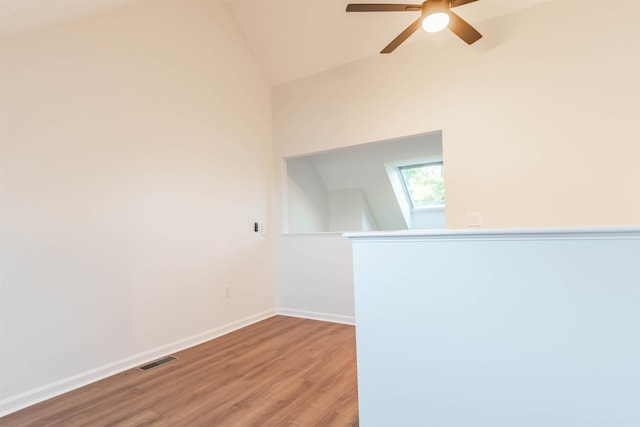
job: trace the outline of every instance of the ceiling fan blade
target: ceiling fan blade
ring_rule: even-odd
[[[483,37],[477,30],[459,16],[451,11],[449,13],[450,16],[449,29],[460,38],[468,44],[470,45],[478,40]]]
[[[401,11],[421,11],[421,5],[411,4],[348,4],[345,12],[378,12]]]
[[[401,33],[384,48],[380,53],[387,54],[385,53],[390,53],[394,50],[418,29],[421,25],[422,17],[420,17],[411,24]]]
[[[460,6],[473,2],[478,1],[476,0],[451,0],[450,7],[452,8]]]

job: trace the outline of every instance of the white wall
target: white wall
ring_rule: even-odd
[[[379,427],[397,426],[586,427],[640,426],[640,297],[640,265],[640,226],[623,230],[512,230],[508,232],[455,230],[420,234],[412,233],[353,237],[359,415],[362,426]]]
[[[362,189],[346,189],[342,190],[329,191],[330,223],[329,231],[333,232],[346,231],[369,231],[378,229],[366,198]]]
[[[371,231],[380,230],[367,199],[363,193],[362,206],[363,208],[361,218],[362,216],[362,231]]]
[[[341,233],[317,233],[315,234],[287,234],[279,236],[276,242],[278,293],[277,306],[280,313],[332,321],[354,323],[353,278],[351,244]]]
[[[273,313],[275,306],[273,239],[253,233],[253,221],[269,221],[272,174],[270,89],[222,5],[210,1],[142,2],[57,27],[2,40],[2,202],[1,411],[7,411],[156,356],[205,339]],[[224,299],[224,285],[232,285],[232,298]]]
[[[327,189],[311,160],[307,157],[287,160],[287,212],[288,216],[287,231],[292,233],[311,232],[323,232],[329,230],[329,197]]]
[[[445,208],[431,208],[431,209],[412,211],[411,214],[411,225],[410,229],[434,229],[445,228]]]

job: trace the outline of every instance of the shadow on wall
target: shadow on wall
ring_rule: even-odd
[[[288,221],[288,233],[336,232],[386,230],[401,230],[421,228],[445,228],[445,208],[413,210],[400,181],[398,166],[442,161],[442,132],[438,131],[390,140],[376,142],[285,159],[287,175],[285,192]]]

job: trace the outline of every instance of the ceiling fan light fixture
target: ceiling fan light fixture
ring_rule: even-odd
[[[422,26],[424,30],[430,33],[438,32],[444,30],[449,24],[450,18],[448,13],[444,12],[436,12],[429,15],[425,16],[422,22]]]
[[[380,53],[387,54],[392,52],[404,42],[422,26],[428,32],[438,32],[448,27],[450,31],[470,46],[483,37],[474,27],[451,10],[453,8],[477,1],[478,0],[424,0],[421,5],[417,4],[385,4],[381,3],[353,4],[347,4],[346,12],[415,12],[420,11],[421,15],[391,41]]]

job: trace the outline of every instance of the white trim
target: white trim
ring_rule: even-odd
[[[334,235],[337,236],[341,236],[345,233],[342,231],[329,231],[327,232],[301,232],[285,233],[281,233],[280,236],[286,237],[307,236],[330,236]]]
[[[355,316],[348,316],[336,314],[316,312],[304,310],[285,308],[281,307],[277,309],[277,314],[287,316],[303,318],[307,319],[325,321],[334,323],[338,323],[351,325],[355,325]]]
[[[0,417],[89,384],[159,358],[203,343],[273,316],[277,314],[275,310],[271,309],[212,329],[129,357],[60,380],[19,394],[0,401]]]
[[[442,206],[434,206],[417,208],[413,208],[411,211],[415,213],[437,211],[444,211],[446,207],[445,205],[440,205]]]
[[[405,192],[398,166],[398,162],[388,162],[384,164],[389,182],[392,187],[392,189],[399,207],[402,213],[406,228],[411,229],[411,204],[408,197]]]
[[[608,239],[612,238],[625,239],[640,239],[640,226],[612,226],[610,227],[579,227],[557,228],[505,229],[446,229],[389,231],[346,233],[342,234],[354,241],[406,241],[410,240],[431,241],[495,240],[548,239]]]

